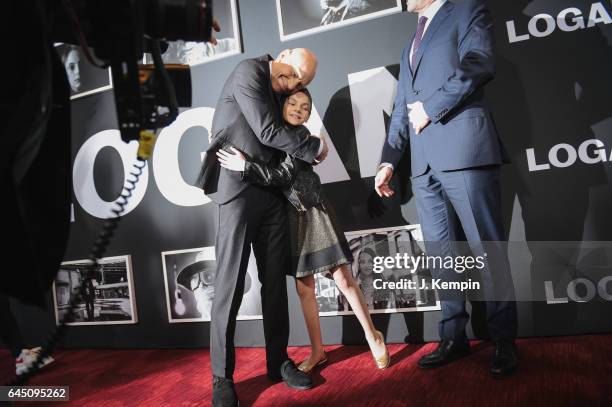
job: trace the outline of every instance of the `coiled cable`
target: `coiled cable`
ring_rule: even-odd
[[[90,262],[86,267],[86,276],[79,288],[72,296],[68,309],[57,326],[50,334],[47,340],[43,345],[40,352],[37,357],[27,368],[24,372],[16,376],[7,386],[21,386],[26,384],[31,377],[39,371],[42,366],[42,361],[46,358],[51,355],[58,343],[65,334],[69,323],[73,321],[78,304],[82,303],[88,289],[89,283],[92,279],[98,264],[98,259],[103,257],[110,243],[112,237],[115,231],[140,178],[146,165],[145,157],[139,155],[139,159],[133,166],[133,170],[129,173],[133,178],[126,177],[126,181],[121,194],[115,202],[116,206],[111,211],[116,217],[107,218],[103,226],[90,250],[88,258]]]

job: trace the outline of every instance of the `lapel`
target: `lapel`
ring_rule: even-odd
[[[271,74],[269,64],[273,59],[269,54],[265,54],[258,58],[262,65],[263,70],[266,76],[268,85],[268,95],[270,99],[276,105],[277,109],[279,105],[279,97],[273,90],[271,80],[270,78]]]
[[[450,1],[446,1],[446,2],[438,11],[431,22],[426,31],[420,45],[416,55],[415,64],[412,80],[414,82],[421,60],[428,45],[430,43],[436,32],[442,25],[445,20],[453,9],[454,5]]]

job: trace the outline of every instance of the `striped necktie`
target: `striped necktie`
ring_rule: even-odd
[[[419,47],[421,43],[425,28],[428,17],[422,16],[419,20],[417,30],[414,41],[413,46],[413,51],[411,61],[411,66],[413,69],[416,59],[416,55]]]

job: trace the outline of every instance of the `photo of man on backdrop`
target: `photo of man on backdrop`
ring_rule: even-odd
[[[168,322],[173,323],[210,321],[212,303],[214,296],[214,281],[217,269],[217,263],[215,259],[214,247],[199,248],[162,252],[162,260],[168,315]],[[262,319],[260,292],[261,285],[258,279],[256,264],[252,255],[248,265],[243,298],[237,319],[241,320]]]
[[[120,324],[131,324],[137,322],[131,262],[130,256],[117,256],[100,259],[91,279],[86,278],[87,267],[90,263],[86,260],[63,262],[53,285],[53,293],[56,319],[57,323],[63,319],[71,301],[83,284],[86,284],[85,294],[78,306],[74,321],[68,324],[73,325]]]
[[[276,0],[279,30],[281,41],[285,41],[304,36],[384,16],[402,11],[401,0]]]
[[[213,7],[215,14],[215,18],[218,22],[221,30],[215,34],[217,41],[216,45],[210,42],[179,41],[169,41],[167,50],[161,56],[165,64],[186,64],[192,66],[223,58],[241,53],[241,37],[238,13],[236,0],[213,0]],[[150,54],[145,54],[145,63],[152,64],[152,58]]]

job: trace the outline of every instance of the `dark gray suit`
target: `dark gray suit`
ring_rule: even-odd
[[[248,158],[268,165],[277,160],[281,150],[309,162],[314,161],[320,142],[303,126],[286,126],[282,119],[280,107],[271,86],[269,62],[272,58],[267,55],[256,59],[241,61],[226,81],[216,108],[212,126],[213,138],[198,181],[208,195],[218,206],[216,249],[217,268],[211,327],[211,355],[212,371],[215,376],[232,378],[235,365],[234,334],[236,316],[242,300],[246,271],[252,243],[257,264],[259,280],[262,284],[261,293],[268,373],[272,376],[280,378],[280,366],[288,357],[286,351],[289,333],[289,323],[285,273],[288,266],[285,202],[279,190],[249,184],[241,180],[241,173],[220,168],[214,153],[220,148],[231,145],[244,152]]]
[[[509,161],[484,98],[484,85],[495,76],[491,17],[482,0],[467,0],[457,5],[447,1],[435,15],[424,35],[415,57],[415,64],[411,68],[409,58],[412,41],[408,43],[403,53],[400,68],[400,78],[388,136],[383,149],[381,163],[391,163],[395,169],[409,144],[411,155],[412,185],[424,237],[430,255],[453,255],[451,243],[455,238],[455,212],[458,217],[474,255],[482,255],[487,252],[487,269],[481,272],[483,295],[487,300],[488,327],[492,339],[512,339],[516,334],[516,312],[513,286],[504,241],[499,180],[499,165]],[[440,324],[441,339],[465,340],[465,327],[468,317],[462,296],[447,291],[442,297],[443,319]],[[418,136],[409,122],[407,105],[420,100],[432,122]],[[434,276],[447,280],[459,280],[463,277],[452,270],[433,270]]]

